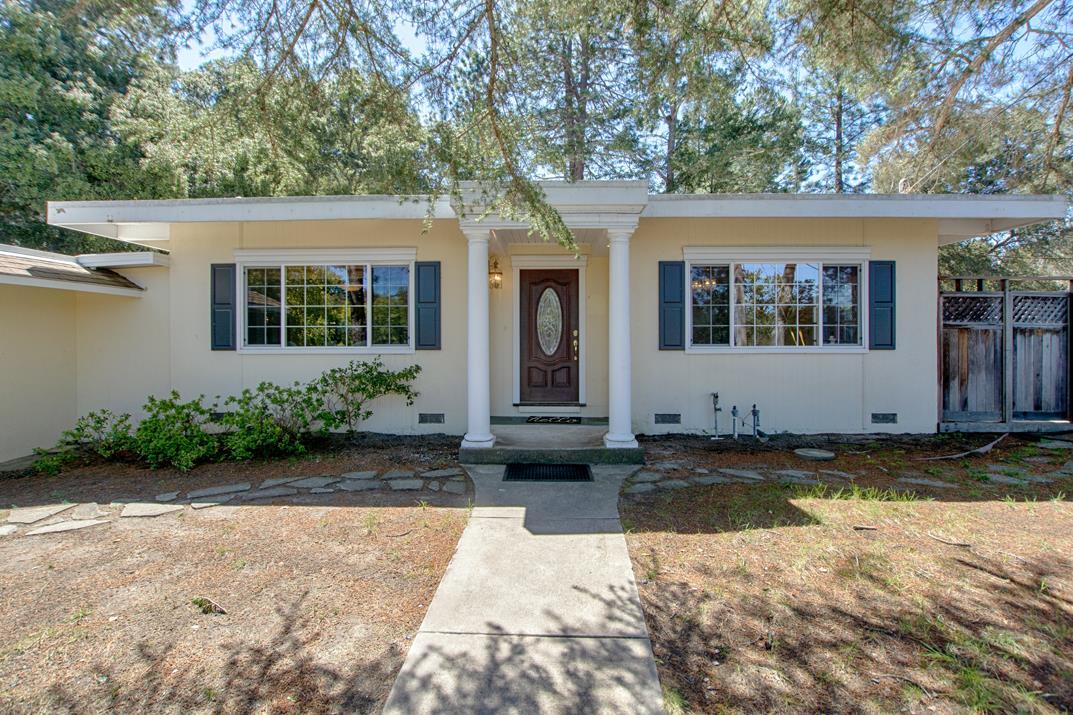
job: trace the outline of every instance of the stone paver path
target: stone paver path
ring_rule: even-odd
[[[75,504],[70,503],[15,509],[9,514],[7,521],[12,524],[30,524],[48,518],[75,506]]]
[[[79,530],[85,528],[108,522],[106,520],[90,519],[88,520],[73,520],[61,522],[39,527],[28,531],[26,535],[30,536]]]
[[[662,713],[661,690],[617,508],[620,486],[636,467],[596,466],[593,483],[503,483],[503,466],[467,467],[476,489],[473,513],[388,698],[384,713],[486,713],[577,712]]]
[[[268,500],[293,497],[303,503],[322,503],[333,494],[351,491],[403,491],[421,500],[421,493],[444,492],[454,495],[464,495],[469,487],[462,468],[448,467],[419,472],[397,469],[381,473],[375,470],[355,471],[338,475],[308,474],[262,480],[256,487],[247,482],[206,487],[186,492],[176,491],[159,494],[143,500],[119,498],[104,507],[95,502],[47,504],[11,509],[0,528],[0,537],[14,537],[66,533],[122,519],[141,519],[150,523],[180,513],[187,509],[200,510],[231,503],[247,507],[255,508]]]

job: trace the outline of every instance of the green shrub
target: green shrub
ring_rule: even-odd
[[[345,366],[330,369],[310,383],[285,386],[264,382],[224,401],[229,409],[214,421],[213,412],[217,405],[205,406],[203,396],[184,402],[175,390],[166,398],[149,397],[143,409],[147,415],[133,431],[130,415],[101,410],[82,417],[71,430],[66,432],[55,450],[41,450],[34,469],[54,474],[85,451],[110,460],[130,453],[154,467],[173,466],[185,472],[201,462],[220,456],[243,460],[259,457],[302,454],[307,437],[339,429],[352,433],[373,413],[367,403],[387,395],[400,395],[411,406],[418,394],[411,385],[422,370],[418,364],[390,371],[379,357],[366,362],[352,361]]]
[[[147,415],[140,423],[135,433],[134,451],[153,468],[168,465],[187,471],[200,462],[215,457],[219,448],[219,439],[205,429],[211,422],[211,409],[203,404],[204,396],[183,403],[178,392],[172,391],[169,397],[161,399],[150,396],[144,408]]]
[[[55,475],[61,472],[65,467],[78,459],[77,453],[72,450],[63,450],[59,451],[37,448],[33,451],[37,457],[33,463],[32,467],[34,471],[39,474]]]
[[[89,413],[78,420],[74,428],[63,433],[60,446],[72,447],[89,452],[107,460],[132,452],[134,445],[130,413],[115,414],[106,409]]]
[[[324,412],[321,418],[328,430],[344,428],[349,433],[355,432],[360,424],[371,416],[372,410],[367,407],[367,403],[380,397],[393,394],[405,397],[407,405],[412,405],[418,393],[414,390],[412,384],[421,371],[420,365],[413,365],[394,371],[385,367],[378,355],[374,360],[364,362],[352,361],[347,366],[332,368],[324,373],[315,381],[323,395]]]
[[[132,453],[133,439],[131,431],[130,414],[125,413],[117,415],[106,409],[90,413],[78,419],[74,427],[62,433],[61,438],[53,449],[34,449],[38,458],[32,466],[37,473],[57,474],[66,466],[78,460],[82,455],[91,454],[107,460]]]
[[[227,431],[223,438],[225,446],[230,456],[242,460],[259,457],[300,454],[306,450],[302,439],[310,432],[324,430],[323,423],[317,427],[324,409],[323,397],[316,383],[306,385],[296,382],[290,387],[262,381],[254,391],[246,389],[238,396],[228,398],[224,404],[234,408],[223,414],[219,421]]]

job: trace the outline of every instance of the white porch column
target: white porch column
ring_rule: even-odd
[[[636,448],[638,444],[632,431],[631,376],[631,332],[629,244],[633,229],[608,229],[609,249],[609,343],[608,347],[609,359],[608,379],[609,383],[609,430],[603,439],[607,448]]]
[[[468,244],[468,257],[467,374],[467,401],[468,419],[467,430],[461,446],[465,448],[487,448],[493,446],[495,439],[490,430],[490,347],[488,278],[489,234],[488,229],[464,229]]]

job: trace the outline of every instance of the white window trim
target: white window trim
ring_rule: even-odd
[[[414,266],[416,259],[416,248],[396,249],[306,249],[238,250],[234,252],[236,264],[236,290],[235,303],[238,314],[238,352],[253,355],[322,355],[343,354],[364,355],[415,354],[415,334]],[[246,268],[274,267],[278,265],[281,269],[289,265],[323,265],[328,264],[364,264],[369,266],[384,265],[404,265],[408,267],[408,345],[383,345],[328,347],[249,346],[245,345],[247,312],[244,294]],[[284,308],[281,315],[281,342],[285,341],[286,320]],[[371,311],[367,317],[367,329],[371,335]],[[368,287],[371,299],[371,282]]]
[[[867,247],[817,247],[812,249],[797,247],[755,247],[684,247],[686,285],[685,322],[686,354],[868,354],[868,264],[872,251]],[[804,347],[782,346],[738,346],[692,345],[692,319],[693,295],[690,285],[693,264],[701,265],[747,263],[821,263],[821,277],[818,287],[818,345]],[[823,297],[822,264],[859,265],[859,304],[861,345],[822,345],[822,319]],[[734,299],[730,303],[730,335],[733,340],[735,326]],[[730,270],[731,292],[733,297],[734,273]]]

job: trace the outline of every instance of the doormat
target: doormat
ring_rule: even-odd
[[[593,481],[589,466],[584,464],[532,464],[512,463],[507,465],[503,481],[508,482],[589,482]]]
[[[581,424],[581,417],[577,416],[564,416],[543,415],[539,416],[528,416],[525,423],[532,424]]]

